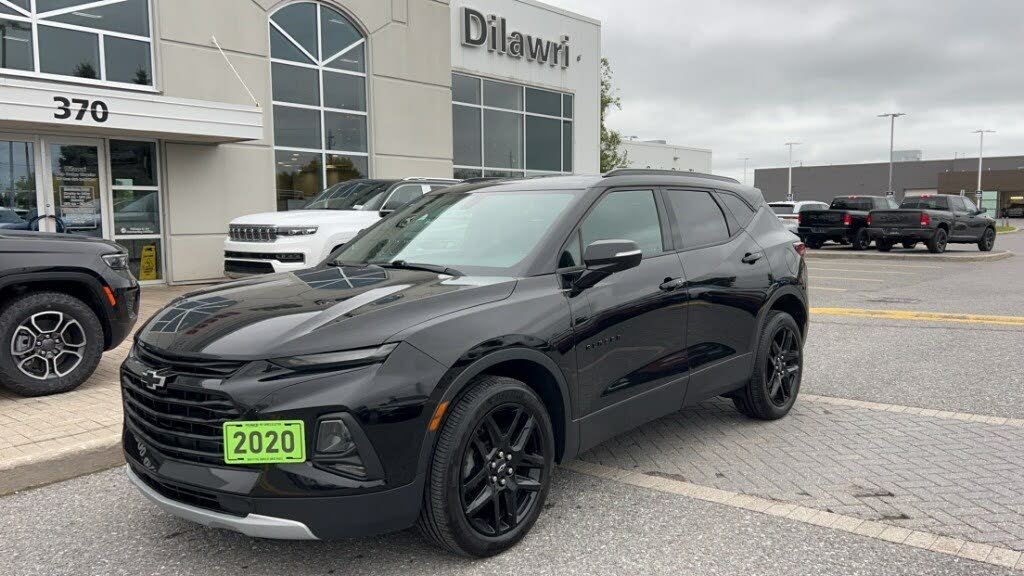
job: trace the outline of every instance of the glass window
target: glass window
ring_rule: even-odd
[[[684,248],[688,248],[717,243],[727,240],[730,236],[725,217],[721,209],[709,192],[697,191],[667,190],[666,194],[670,207],[674,214],[682,239]]]
[[[790,204],[772,203],[770,206],[776,215],[788,215],[794,213],[794,205]]]
[[[28,70],[34,70],[32,38],[32,27],[30,23],[10,20],[0,20],[0,67],[9,69]]]
[[[275,153],[276,163],[276,180],[278,204],[278,210],[300,209],[310,199],[323,190],[323,174],[322,157],[320,153],[294,152],[278,149]]]
[[[366,178],[369,174],[369,128],[367,115],[337,112],[344,109],[364,113],[367,109],[367,82],[365,72],[365,40],[358,28],[340,12],[315,2],[291,3],[271,15],[271,59],[308,63],[313,67],[301,67],[275,61],[272,66],[272,86],[274,105],[275,160],[277,168],[278,208],[284,210],[298,208],[321,191],[324,183],[329,186],[355,178]]]
[[[900,207],[906,209],[919,209],[942,210],[948,210],[949,206],[946,197],[940,196],[917,196],[905,198]]]
[[[583,265],[580,243],[580,236],[578,231],[574,231],[564,247],[559,257],[558,268],[571,268]]]
[[[37,214],[35,158],[34,144],[30,142],[10,141],[0,141],[0,228],[19,229],[27,230],[33,228],[32,221]]]
[[[318,106],[320,102],[319,72],[314,69],[275,63],[272,66],[272,77],[273,95],[274,101]]]
[[[100,79],[99,46],[99,37],[91,33],[39,25],[38,29],[40,68],[40,72],[93,79]]]
[[[730,211],[741,227],[744,227],[753,219],[754,213],[753,209],[743,200],[733,194],[725,193],[719,193],[719,198],[722,202]]]
[[[157,190],[131,190],[114,188],[113,193],[113,206],[115,235],[154,235],[160,233],[159,210],[159,195]]]
[[[484,131],[487,136],[484,143],[484,160],[486,167],[523,169],[523,116],[519,114],[492,110],[484,110]]]
[[[562,96],[560,93],[551,91],[531,88],[526,88],[526,111],[533,113],[559,117],[562,115]]]
[[[49,18],[50,21],[69,24],[108,31],[130,34],[138,36],[150,36],[148,5],[148,0],[124,0],[116,3],[80,10]]]
[[[523,111],[523,87],[516,85],[506,83],[487,80],[483,80],[483,103],[485,106]]]
[[[156,144],[151,142],[110,140],[110,158],[113,187],[150,186],[156,186]]]
[[[526,116],[526,169],[533,170],[557,172],[561,171],[562,120],[533,116]]]
[[[478,178],[482,177],[483,172],[481,169],[469,168],[455,168],[453,176],[456,179],[464,180],[474,178]]]
[[[144,85],[153,85],[150,43],[121,38],[111,36],[104,39],[106,74],[106,79],[111,81]]]
[[[596,241],[612,239],[631,240],[637,243],[645,257],[660,253],[664,250],[661,229],[653,192],[648,190],[613,192],[603,197],[586,218],[581,226],[582,242],[584,247]]]
[[[379,205],[381,197],[385,196],[388,189],[394,182],[388,181],[347,181],[331,185],[302,207],[306,209],[357,210],[376,210],[367,206],[374,203]]]
[[[363,77],[324,71],[323,75],[324,81],[324,107],[331,108],[362,111],[367,111],[366,96],[366,81]]]
[[[396,187],[387,200],[382,209],[391,210],[395,210],[402,206],[420,198],[424,193],[423,186],[419,184],[407,184]]]
[[[149,239],[116,239],[117,244],[121,246],[129,253],[129,267],[133,275],[140,281],[154,281],[163,279],[162,260],[162,242],[158,237]]]
[[[453,136],[454,164],[459,165],[477,166],[481,165],[481,109],[462,106],[453,106],[453,123],[454,127]]]
[[[538,245],[573,198],[573,193],[559,191],[491,193],[463,193],[446,191],[425,196],[368,230],[362,236],[346,245],[336,256],[338,262],[357,264],[392,262],[396,260],[451,267],[466,274],[492,276],[517,276],[523,261]]]
[[[833,200],[830,207],[833,209],[865,211],[869,211],[873,209],[873,203],[871,198],[863,198],[849,197],[847,198],[837,198]]]
[[[978,208],[976,204],[970,199],[966,197],[961,197],[964,204],[966,211],[971,212],[977,212]]]
[[[453,101],[474,104],[480,104],[480,79],[459,74],[452,74],[452,95]]]
[[[524,177],[524,172],[520,171],[500,170],[484,170],[484,177],[495,178],[520,179]]]
[[[562,149],[563,159],[562,171],[566,173],[571,173],[573,170],[573,122],[563,122],[563,145]]]
[[[573,119],[573,96],[569,94],[563,94],[563,110],[562,114],[564,118]]]

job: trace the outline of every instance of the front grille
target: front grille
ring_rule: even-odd
[[[169,499],[189,505],[205,509],[236,516],[244,516],[244,514],[225,508],[215,494],[180,485],[163,482],[156,479],[143,472],[135,471],[136,475],[148,486],[161,495]]]
[[[304,263],[304,254],[300,253],[265,253],[249,252],[225,251],[225,258],[229,259],[236,258],[259,260],[274,260],[289,263]]]
[[[274,272],[273,265],[268,262],[256,262],[233,260],[226,260],[224,266],[225,272],[231,273],[252,274],[268,274]]]
[[[229,225],[229,236],[232,241],[247,242],[262,242],[269,243],[277,240],[277,227],[272,225]]]
[[[151,448],[171,458],[214,465],[223,465],[222,425],[227,421],[239,419],[241,412],[227,396],[214,391],[186,385],[183,381],[201,379],[208,385],[210,378],[225,378],[241,367],[240,363],[209,361],[187,362],[181,359],[165,360],[152,352],[136,348],[136,353],[142,362],[166,378],[161,386],[148,386],[145,378],[123,367],[121,377],[125,420],[131,432]]]

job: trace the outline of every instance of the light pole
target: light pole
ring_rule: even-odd
[[[747,183],[747,164],[750,159],[749,157],[740,158],[743,162],[743,184],[746,185]]]
[[[799,142],[788,142],[785,144],[789,150],[788,178],[787,191],[787,201],[793,201],[792,182],[792,175],[793,161],[792,157],[793,153],[793,147],[802,144]]]
[[[889,161],[889,174],[887,196],[894,196],[893,183],[893,170],[894,164],[893,159],[894,137],[894,127],[896,118],[905,115],[905,113],[887,113],[885,114],[881,114],[877,117],[883,118],[887,117],[891,119],[890,136]]]
[[[995,133],[995,130],[979,129],[972,133],[979,134],[980,139],[979,148],[978,168],[977,191],[979,198],[982,191],[982,172],[983,164],[984,142],[984,135],[987,133]]]

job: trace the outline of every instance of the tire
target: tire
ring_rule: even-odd
[[[886,240],[876,240],[875,244],[879,252],[890,252],[893,246],[893,242]]]
[[[918,243],[916,242],[903,242],[902,244],[903,248],[910,250],[915,249]]]
[[[41,396],[69,391],[79,386],[93,373],[101,358],[104,346],[104,331],[96,315],[85,303],[69,295],[57,292],[41,292],[21,296],[8,303],[0,316],[0,383],[13,392],[25,396]],[[60,339],[49,337],[58,333],[62,335]]]
[[[448,413],[438,437],[428,472],[423,504],[417,524],[424,536],[443,549],[467,557],[489,557],[509,549],[525,536],[541,513],[548,492],[554,461],[554,443],[550,417],[540,398],[522,382],[510,378],[486,375],[478,377]],[[484,502],[475,513],[470,513],[463,497],[463,483],[467,484],[467,499]],[[518,449],[512,437],[521,437],[529,420],[522,416],[532,417],[533,427]],[[513,502],[517,503],[517,515],[507,514]],[[494,513],[493,503],[498,499],[499,513]],[[510,468],[505,462],[512,463],[512,472],[505,476]],[[488,419],[497,426],[488,427]]]
[[[823,246],[824,242],[820,239],[809,239],[805,243],[808,248],[815,249],[819,249]]]
[[[753,372],[750,380],[745,388],[737,392],[733,399],[738,410],[745,415],[759,420],[775,420],[786,416],[794,404],[798,395],[802,377],[803,349],[802,335],[798,326],[790,315],[781,311],[770,311],[758,340]],[[781,363],[787,369],[794,368],[785,379],[780,378],[777,388],[775,384],[775,363],[783,356],[788,358]],[[789,334],[791,346],[782,351],[775,352],[776,339],[780,337],[780,332]],[[787,338],[783,334],[782,341]]]
[[[994,247],[996,236],[995,228],[990,227],[986,229],[978,243],[978,247],[981,252],[990,252]]]
[[[932,238],[926,242],[929,252],[937,254],[943,253],[945,251],[948,241],[948,235],[945,229],[938,228]]]
[[[870,246],[871,242],[866,228],[859,229],[851,240],[852,246],[853,249],[859,251],[865,250]]]

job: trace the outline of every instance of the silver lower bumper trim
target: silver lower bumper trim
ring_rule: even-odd
[[[293,540],[317,540],[306,525],[296,521],[254,514],[249,514],[244,517],[237,517],[184,504],[165,497],[152,489],[133,472],[130,467],[126,466],[127,476],[146,497],[168,513],[209,527],[232,530],[252,537]]]

